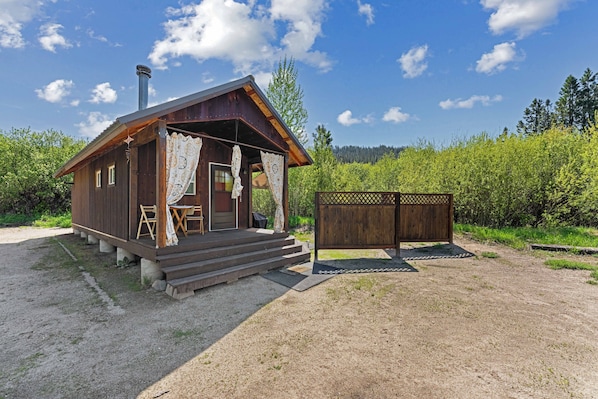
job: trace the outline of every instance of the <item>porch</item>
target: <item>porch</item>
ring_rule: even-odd
[[[250,228],[242,230],[208,231],[204,235],[191,233],[186,236],[179,234],[179,245],[156,249],[155,241],[148,236],[118,244],[124,249],[142,258],[142,262],[151,262],[162,273],[167,284],[166,293],[178,299],[193,295],[194,290],[222,283],[229,283],[243,277],[290,265],[310,261],[310,251],[287,232],[276,233],[272,230],[264,229]]]

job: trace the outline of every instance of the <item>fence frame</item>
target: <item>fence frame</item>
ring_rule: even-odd
[[[452,194],[427,194],[388,192],[315,192],[315,260],[318,260],[318,250],[323,249],[380,249],[395,248],[397,257],[400,257],[400,242],[453,242],[453,229],[454,207]]]

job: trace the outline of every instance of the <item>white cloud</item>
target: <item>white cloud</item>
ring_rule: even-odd
[[[337,116],[337,120],[341,125],[346,126],[350,126],[354,124],[358,124],[363,122],[361,119],[353,118],[352,113],[350,110],[346,110]]]
[[[40,99],[53,103],[57,103],[61,102],[64,98],[70,94],[70,89],[74,87],[74,82],[70,80],[59,79],[52,82],[47,85],[42,89],[36,89],[35,91]]]
[[[427,44],[422,46],[411,48],[407,53],[402,54],[400,58],[397,60],[401,65],[401,67],[404,72],[403,77],[408,78],[414,78],[421,75],[427,68],[427,64],[425,61],[425,59],[428,54],[428,48]]]
[[[452,109],[469,109],[473,108],[476,103],[480,103],[484,106],[488,106],[492,103],[502,101],[502,95],[497,95],[492,97],[485,95],[474,95],[469,98],[465,100],[460,99],[453,99],[455,100],[448,99],[439,103],[440,107],[445,110]]]
[[[362,4],[360,0],[357,1],[358,7],[358,11],[360,15],[364,15],[366,18],[366,23],[368,26],[373,24],[374,22],[374,10],[371,4],[367,3]]]
[[[476,71],[480,73],[492,74],[503,71],[506,67],[506,64],[515,60],[516,56],[516,50],[515,52],[516,42],[507,42],[495,45],[492,52],[481,55],[483,56],[477,62]]]
[[[113,43],[108,40],[105,36],[101,35],[97,35],[92,29],[88,29],[86,32],[89,37],[95,40],[97,40],[103,43],[107,43],[109,45],[113,47],[121,47],[123,46],[119,43]]]
[[[40,34],[38,39],[43,48],[48,51],[56,53],[56,45],[65,48],[69,48],[73,45],[67,41],[63,36],[58,33],[59,30],[63,28],[63,26],[59,24],[51,23],[41,25],[40,30]]]
[[[26,43],[22,36],[21,31],[24,24],[29,22],[38,14],[43,3],[38,0],[2,0],[0,3],[2,12],[0,12],[0,47],[11,48],[20,48],[24,47]]]
[[[86,120],[80,123],[75,125],[79,130],[79,132],[82,136],[87,137],[94,138],[105,130],[109,126],[114,122],[106,115],[102,114],[99,112],[90,112],[87,116]]]
[[[387,122],[400,123],[407,121],[410,117],[411,116],[407,113],[402,112],[400,107],[392,107],[384,114],[383,119],[383,121]]]
[[[488,21],[488,26],[493,33],[498,35],[511,30],[516,32],[519,38],[524,37],[542,28],[555,20],[559,12],[565,8],[573,0],[481,0],[480,3],[486,10],[495,10],[491,15]]]
[[[110,83],[105,82],[100,84],[99,84],[93,89],[92,93],[92,97],[89,101],[96,104],[103,103],[114,103],[118,97],[116,91],[110,87]]]
[[[326,6],[325,0],[272,0],[270,9],[254,0],[243,3],[232,0],[203,0],[197,4],[184,5],[179,8],[168,8],[169,20],[163,24],[165,31],[165,38],[155,42],[152,51],[148,57],[154,66],[160,69],[166,69],[171,59],[189,56],[200,62],[212,58],[223,60],[233,63],[236,71],[246,74],[257,69],[268,69],[284,55],[326,71],[330,69],[331,63],[325,53],[312,50],[316,38],[322,34],[321,26]],[[286,30],[283,37],[277,38],[277,28]]]

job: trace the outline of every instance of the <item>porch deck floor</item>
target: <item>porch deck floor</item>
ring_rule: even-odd
[[[258,235],[269,236],[273,238],[287,237],[289,233],[276,233],[272,230],[255,228],[247,229],[212,231],[206,231],[203,235],[198,232],[191,232],[185,237],[181,231],[177,233],[178,241],[178,245],[164,248],[155,248],[155,240],[152,240],[150,236],[144,236],[139,239],[132,239],[128,242],[134,249],[132,252],[144,257],[154,258],[156,256],[180,252],[184,252],[199,248],[208,248],[212,246],[219,246],[225,243],[239,243],[248,240],[252,240]],[[154,253],[154,256],[148,256],[149,253]]]

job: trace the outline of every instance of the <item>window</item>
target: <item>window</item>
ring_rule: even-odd
[[[185,195],[195,195],[196,193],[196,172],[193,173],[193,174],[190,182],[185,193]]]
[[[115,165],[113,164],[108,167],[108,185],[115,185]]]
[[[102,186],[102,175],[101,170],[96,170],[95,174],[96,188],[101,188]]]

